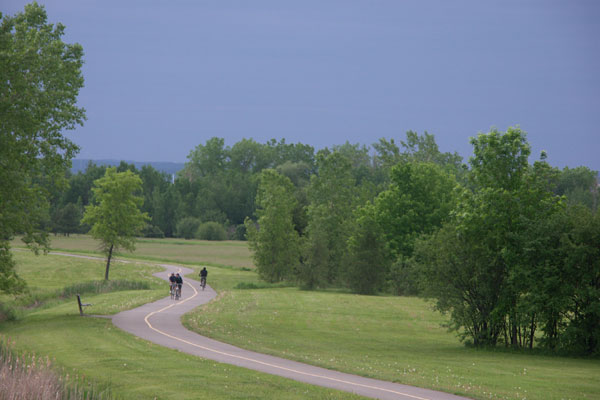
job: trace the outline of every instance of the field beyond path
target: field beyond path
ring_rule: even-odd
[[[167,298],[127,311],[121,312],[113,317],[113,322],[117,327],[149,341],[190,354],[224,363],[231,364],[312,384],[350,392],[369,397],[381,399],[401,399],[438,400],[465,399],[454,395],[347,374],[245,350],[201,336],[188,330],[181,324],[180,319],[183,314],[211,300],[217,295],[209,286],[203,292],[199,288],[199,282],[185,277],[182,299],[178,301]],[[165,264],[161,264],[167,271],[153,274],[166,280],[170,272],[191,273],[194,270]]]

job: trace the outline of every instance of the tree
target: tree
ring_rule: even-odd
[[[555,192],[559,195],[566,195],[569,204],[583,204],[595,212],[598,207],[598,199],[600,196],[598,181],[598,171],[593,171],[586,167],[579,167],[571,169],[566,166],[561,172],[558,178],[558,183]]]
[[[82,222],[88,224],[92,227],[90,233],[96,239],[100,240],[102,251],[107,255],[107,261],[104,280],[108,280],[111,259],[114,254],[122,248],[129,251],[135,251],[136,236],[141,232],[149,218],[146,213],[142,213],[140,209],[143,203],[143,198],[141,194],[142,182],[139,176],[130,171],[116,172],[116,168],[108,168],[104,177],[95,181],[93,191],[93,203],[87,206]]]
[[[439,165],[461,179],[464,172],[462,161],[462,157],[456,153],[441,153],[433,135],[426,132],[422,135],[412,131],[406,131],[406,140],[400,140],[402,151],[395,142],[394,139],[388,140],[381,138],[378,143],[372,144],[377,153],[375,157],[375,164],[387,171],[391,170],[393,166],[401,162],[410,162],[433,163]]]
[[[245,223],[250,248],[253,250],[253,257],[260,277],[269,282],[277,282],[290,277],[299,260],[299,237],[294,227],[292,218],[296,200],[294,194],[294,186],[287,177],[281,175],[272,169],[266,169],[261,173],[259,186],[256,199],[258,220],[256,224],[247,217]]]
[[[53,227],[53,231],[57,233],[61,233],[67,236],[72,233],[76,233],[79,231],[80,221],[82,217],[82,208],[76,204],[68,203],[62,208],[57,211],[54,216]]]
[[[337,283],[343,270],[343,262],[347,247],[347,241],[350,235],[350,228],[352,221],[352,213],[357,204],[357,192],[354,178],[352,174],[350,160],[340,153],[319,152],[317,156],[318,174],[311,177],[311,182],[308,190],[309,204],[307,213],[308,217],[307,236],[303,263],[299,272],[299,278],[304,285],[309,288],[317,286],[322,287]]]
[[[473,138],[474,155],[470,160],[469,188],[464,189],[452,214],[454,218],[439,232],[433,235],[427,243],[421,245],[417,256],[425,267],[429,294],[436,299],[439,310],[450,312],[455,329],[463,328],[476,345],[494,345],[501,339],[508,345],[515,347],[533,346],[539,310],[536,306],[538,295],[534,293],[536,270],[549,263],[552,255],[539,243],[538,226],[562,210],[561,199],[554,195],[551,183],[556,181],[557,171],[542,160],[532,166],[528,164],[529,148],[525,133],[518,128],[509,128],[505,134],[495,131]]]
[[[64,173],[78,149],[76,145],[61,134],[63,130],[73,129],[84,122],[85,110],[76,106],[77,95],[84,82],[81,72],[83,50],[79,44],[66,44],[61,40],[65,27],[60,24],[54,25],[47,23],[47,16],[43,7],[35,3],[25,6],[24,12],[11,17],[0,14],[0,238],[0,291],[17,292],[24,287],[24,282],[18,278],[10,252],[9,240],[17,233],[23,233],[25,242],[35,250],[40,247],[47,248],[48,236],[39,223],[47,217],[49,187],[60,187],[65,184]]]
[[[398,164],[392,168],[390,187],[385,191],[381,192],[375,200],[375,218],[384,231],[392,251],[396,257],[401,256],[408,257],[412,255],[413,244],[417,237],[423,234],[429,234],[440,228],[447,219],[455,203],[454,189],[456,185],[454,177],[446,172],[439,166],[432,163],[409,162]]]
[[[191,180],[213,174],[218,171],[222,171],[225,166],[228,151],[225,147],[224,140],[225,139],[214,137],[208,140],[207,140],[205,145],[198,145],[188,156],[189,162],[187,162],[184,169],[181,174]]]
[[[448,220],[450,213],[456,202],[454,192],[456,184],[455,177],[436,164],[421,162],[401,162],[392,168],[390,175],[391,182],[389,188],[378,195],[374,200],[373,213],[373,219],[378,225],[394,261],[390,268],[388,278],[391,287],[396,294],[414,294],[419,292],[418,271],[410,260],[413,254],[414,243],[421,235],[430,234],[440,228],[444,222]]]
[[[347,268],[345,278],[349,286],[355,293],[364,294],[373,294],[382,289],[390,264],[389,248],[383,231],[380,224],[378,224],[375,218],[375,210],[370,202],[365,207],[361,207],[355,211],[354,226],[352,233],[348,240],[348,249],[346,261]]]

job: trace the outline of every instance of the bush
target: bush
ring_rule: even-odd
[[[142,232],[143,236],[143,237],[150,238],[164,238],[165,236],[162,230],[158,227],[157,226],[148,224],[144,229]]]
[[[240,224],[236,226],[234,236],[234,240],[246,241],[247,239],[246,234],[247,232],[245,224]]]
[[[396,262],[391,265],[388,278],[388,284],[392,293],[399,296],[408,296],[420,294],[420,275],[418,269],[418,267],[412,259],[407,259],[400,257]]]
[[[227,239],[227,233],[223,226],[216,222],[207,222],[200,225],[197,230],[196,237],[203,240],[219,241]]]
[[[0,322],[5,321],[12,321],[16,319],[16,315],[14,309],[6,304],[0,303]]]
[[[193,239],[196,234],[201,222],[198,218],[191,217],[187,217],[182,219],[177,223],[176,228],[176,236],[182,238],[189,239]]]
[[[243,290],[248,289],[264,289],[279,288],[290,287],[294,285],[292,283],[286,282],[271,283],[265,282],[239,282],[235,287],[235,289],[239,289]]]

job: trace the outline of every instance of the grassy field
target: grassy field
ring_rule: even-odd
[[[175,239],[139,239],[134,253],[123,252],[119,257],[123,259],[128,259],[132,258],[157,261],[168,261],[184,264],[215,266],[228,266],[240,268],[254,268],[247,243],[238,241],[210,241]],[[100,254],[98,248],[98,242],[87,235],[72,235],[68,237],[59,235],[51,237],[51,247],[53,251],[64,251]],[[14,239],[11,245],[16,248],[25,246],[19,239]]]
[[[68,373],[81,375],[103,387],[109,385],[113,394],[122,399],[195,399],[201,398],[220,399],[301,399],[312,398],[335,399],[359,399],[359,396],[312,386],[191,356],[158,346],[137,338],[114,327],[108,319],[79,317],[75,299],[65,299],[52,302],[44,307],[31,309],[16,322],[0,323],[0,336],[15,343],[18,351],[33,352],[38,355],[48,355]],[[16,252],[15,257],[20,275],[28,281],[31,289],[39,294],[52,293],[68,284],[101,278],[104,266],[102,261],[56,256],[36,256],[27,252]],[[165,284],[156,278],[149,277],[150,273],[161,268],[133,263],[117,263],[111,273],[114,278],[143,279],[149,281],[151,290],[124,291],[85,296],[85,301],[94,304],[88,309],[88,313],[109,315],[166,296]],[[215,273],[214,281],[227,288],[237,282],[248,280],[250,272],[224,268],[222,274]]]
[[[256,273],[235,268],[210,268],[209,283],[219,291],[219,299],[185,317],[185,323],[197,332],[243,347],[347,372],[456,393],[479,399],[600,399],[600,361],[510,352],[502,349],[490,350],[468,348],[459,343],[457,337],[441,327],[444,317],[432,311],[430,304],[418,298],[362,296],[330,292],[311,292],[290,288],[239,290],[234,288],[241,282],[250,283],[257,282]],[[153,253],[167,261],[177,261],[177,245],[168,244]],[[243,379],[240,372],[231,367],[221,367],[237,371],[227,374],[232,380]],[[55,343],[45,348],[49,354],[55,355],[53,348],[61,349],[65,344]],[[61,305],[43,312],[62,314]],[[86,349],[90,358],[101,357],[92,349]],[[33,315],[26,320],[33,324],[40,317]],[[111,377],[114,373],[106,370],[100,376]],[[218,254],[226,251],[221,244],[214,244],[219,247]],[[69,250],[69,241],[65,240],[63,250]],[[114,295],[98,295],[98,301]],[[21,322],[8,330],[17,329],[25,322]],[[99,277],[103,271],[103,266],[97,266]],[[305,398],[322,398],[319,393]],[[81,324],[81,318],[74,318],[74,323]],[[117,300],[117,308],[126,306]],[[114,312],[114,308],[107,308],[103,312]],[[274,395],[262,398],[280,398]],[[114,327],[109,334],[116,334]],[[128,335],[119,332],[120,337]]]
[[[565,399],[600,398],[600,361],[515,353],[502,350],[479,350],[461,345],[453,334],[449,334],[441,325],[445,320],[441,315],[432,311],[429,304],[418,298],[361,296],[335,293],[301,291],[296,288],[228,291],[219,301],[185,316],[185,325],[199,333],[246,348],[334,369],[370,377],[456,393],[475,398],[512,399]]]

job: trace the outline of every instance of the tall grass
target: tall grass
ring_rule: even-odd
[[[24,399],[39,400],[91,400],[112,399],[109,389],[103,390],[94,385],[87,382],[83,376],[75,375],[74,377],[67,374],[58,374],[48,357],[39,357],[34,354],[24,354],[18,355],[13,349],[8,341],[0,338],[0,400],[20,400]]]

